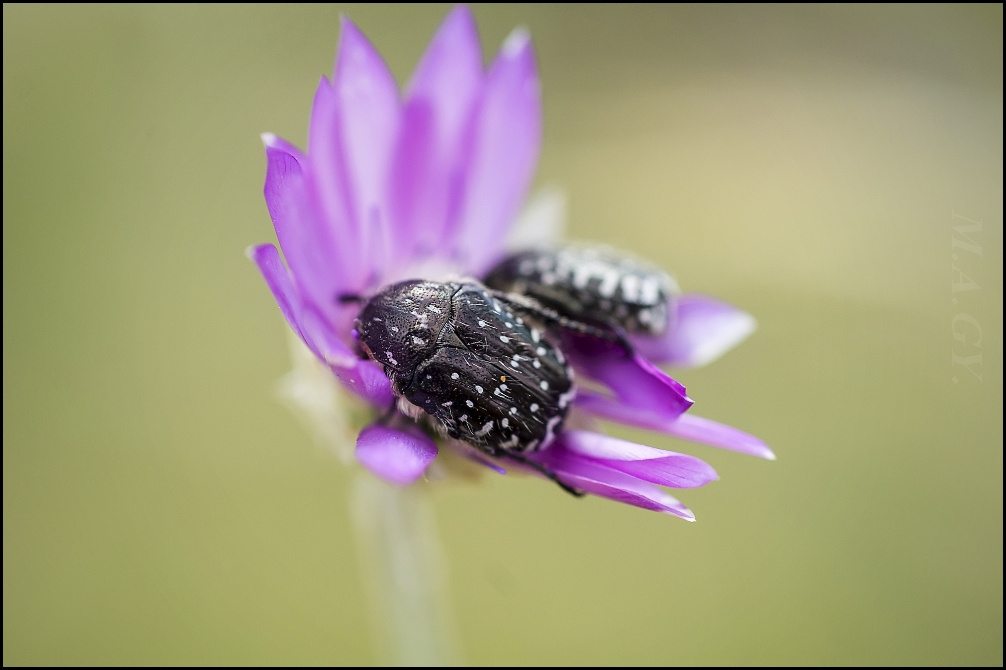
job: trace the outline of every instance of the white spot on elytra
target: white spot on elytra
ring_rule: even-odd
[[[543,347],[539,346],[536,350],[537,355],[541,356],[545,356],[547,354],[547,350]]]
[[[505,322],[505,327],[510,328],[514,327],[512,326],[514,325],[510,322]]]
[[[415,344],[421,346],[426,345],[427,341],[423,339],[413,335],[412,339],[414,343]]]
[[[470,400],[466,400],[466,404],[469,408],[473,408],[474,406],[474,405],[473,401],[469,399]]]
[[[588,264],[582,264],[574,270],[572,282],[575,288],[580,289],[586,288],[590,280],[592,272],[591,273],[592,267]]]
[[[539,369],[541,366],[540,360],[536,358],[536,359],[533,360],[532,364],[534,368]]]
[[[532,412],[536,412],[539,408],[540,406],[536,403],[532,403],[530,406],[530,411]]]
[[[546,436],[542,444],[543,447],[547,446],[555,437],[554,432],[556,427],[561,423],[562,417],[554,416],[548,422],[546,429]]]
[[[548,382],[544,380],[540,381],[540,386],[542,390],[548,390],[549,386]]]
[[[456,380],[459,379],[459,374],[456,372],[455,372],[451,374],[451,378],[452,380]]]
[[[531,334],[533,342],[538,343],[540,340],[540,332],[536,329],[531,329]]]
[[[503,343],[509,343],[510,339],[509,337],[500,335],[499,338]]]
[[[475,389],[479,394],[483,394],[484,390],[482,386],[476,384]]]
[[[442,313],[440,309],[434,305],[428,305],[427,308],[428,310],[433,312],[437,314],[441,314]]]
[[[619,276],[617,271],[613,270],[605,272],[598,288],[598,291],[600,295],[606,298],[612,297],[619,282]]]
[[[509,426],[509,419],[504,417],[501,421],[501,427],[506,428]]]
[[[648,277],[641,285],[639,301],[643,304],[652,305],[656,304],[659,300],[659,285],[657,281],[651,277]]]
[[[517,360],[512,360],[511,362],[511,366],[514,368],[518,368],[519,366],[519,364]]]
[[[391,326],[391,330],[396,333],[399,332],[399,328],[396,326]]]
[[[475,432],[476,437],[483,437],[491,431],[493,427],[493,421],[490,421],[483,425],[481,429]]]
[[[486,322],[483,320],[479,320],[478,323],[479,327],[485,328],[484,327],[486,326]]]
[[[385,353],[389,361],[392,365],[398,365],[398,363],[396,359],[395,359],[390,351],[385,351]]]
[[[638,276],[631,274],[622,277],[621,283],[622,297],[628,302],[633,303],[637,301],[640,293],[640,280]]]
[[[514,415],[516,414],[518,410],[517,409],[516,407],[511,407],[509,410],[509,414]]]

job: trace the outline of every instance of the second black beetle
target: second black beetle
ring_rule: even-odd
[[[538,249],[519,252],[506,257],[490,271],[484,282],[492,289],[524,295],[574,321],[598,325],[615,332],[657,336],[664,332],[668,324],[668,304],[680,290],[672,277],[662,270],[627,254],[599,246],[566,246],[556,249]]]

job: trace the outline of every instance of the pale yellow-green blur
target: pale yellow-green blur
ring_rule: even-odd
[[[537,48],[545,101],[545,137],[537,185],[560,184],[570,194],[570,235],[630,249],[671,269],[684,290],[715,294],[752,312],[760,330],[711,367],[677,374],[697,403],[692,411],[762,436],[779,455],[775,464],[615,426],[613,434],[707,458],[722,480],[679,496],[699,517],[695,524],[597,499],[577,500],[536,479],[487,476],[481,485],[456,484],[433,492],[465,659],[475,664],[1002,664],[1002,6],[895,7],[514,6],[473,8],[489,56],[518,23],[529,27]],[[351,471],[320,448],[276,397],[276,381],[289,370],[286,324],[243,248],[275,239],[261,193],[265,160],[258,134],[269,130],[303,146],[315,85],[332,67],[341,10],[352,16],[404,82],[448,7],[311,7],[5,6],[3,26],[3,664],[348,664],[376,662],[349,519]]]

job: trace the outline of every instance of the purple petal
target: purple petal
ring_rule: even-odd
[[[438,450],[434,441],[417,429],[406,432],[379,425],[372,425],[362,430],[357,439],[356,456],[360,463],[377,476],[391,483],[399,485],[408,485],[420,478],[428,466],[437,456]]]
[[[263,143],[267,148],[272,148],[287,154],[291,157],[302,167],[306,162],[307,158],[299,148],[282,138],[272,133],[263,133],[261,136]]]
[[[481,275],[497,254],[508,226],[513,222],[524,199],[537,162],[541,137],[541,109],[540,90],[532,44],[525,30],[516,30],[508,37],[488,73],[486,84],[471,134],[465,180],[465,190],[453,238],[455,252],[472,274]]]
[[[442,249],[445,230],[451,215],[457,208],[458,175],[462,164],[462,139],[468,126],[483,83],[481,51],[473,18],[468,7],[458,6],[451,10],[427,49],[408,88],[400,138],[393,165],[391,204],[394,210],[396,248],[406,250],[406,256],[424,256]]]
[[[549,460],[546,455],[552,449],[547,449],[533,456],[538,460],[548,465],[563,483],[588,493],[654,511],[671,514],[690,521],[694,521],[694,515],[676,499],[654,485],[587,459],[565,457]]]
[[[438,249],[448,214],[449,173],[440,156],[433,112],[427,100],[408,100],[403,113],[399,141],[393,158],[389,182],[389,208],[396,236],[394,242],[395,260],[407,264],[411,259],[429,255]]]
[[[371,404],[381,408],[391,408],[395,401],[390,381],[379,364],[359,358],[329,331],[325,331],[324,340],[327,346],[343,355],[334,356],[328,355],[325,359],[331,370],[348,389]],[[315,340],[322,340],[320,336]]]
[[[669,417],[660,412],[654,412],[645,407],[638,407],[631,404],[624,403],[620,400],[599,394],[590,390],[580,389],[575,399],[575,404],[578,409],[600,418],[642,428],[661,431],[665,431],[665,427],[671,425],[678,417],[673,416]]]
[[[577,408],[599,417],[618,422],[660,432],[682,439],[718,447],[775,461],[775,456],[769,447],[757,438],[732,427],[689,414],[683,414],[676,418],[671,418],[624,405],[595,393],[581,390],[575,400]]]
[[[327,322],[309,305],[304,305],[300,295],[280,257],[277,249],[271,243],[250,248],[247,254],[259,268],[289,325],[315,355],[326,363],[345,386],[368,402],[381,407],[390,407],[394,401],[390,382],[379,366],[370,361],[361,360],[351,349],[336,336]]]
[[[308,133],[308,160],[304,175],[308,193],[307,205],[314,209],[321,225],[325,227],[329,236],[339,243],[329,261],[338,264],[340,273],[346,278],[344,288],[348,291],[358,291],[364,288],[363,282],[370,271],[365,257],[355,251],[359,244],[359,235],[353,220],[352,188],[347,176],[337,96],[328,80],[322,77],[315,95]]]
[[[613,405],[627,416],[637,415],[673,419],[687,410],[693,404],[682,385],[644,358],[637,354],[629,356],[620,345],[585,336],[566,334],[563,339],[565,351],[578,372],[604,384],[614,392],[616,398],[605,398],[597,394],[586,393],[585,398],[595,397]],[[588,411],[598,404],[599,400],[589,400],[582,403],[582,407]]]
[[[395,400],[390,381],[378,365],[370,361],[358,360],[354,366],[348,366],[330,365],[330,367],[344,385],[371,404],[383,408],[391,407]]]
[[[458,142],[471,113],[482,83],[482,54],[475,23],[469,8],[461,4],[450,11],[425,52],[408,87],[407,100],[423,100],[432,107],[439,138],[453,147]]]
[[[278,250],[271,244],[263,244],[248,248],[246,254],[258,267],[275,299],[287,323],[316,356],[322,357],[320,351],[305,334],[300,324],[302,309],[301,299],[280,257]]]
[[[756,329],[756,321],[751,315],[727,303],[702,295],[686,294],[678,297],[671,326],[663,336],[655,338],[640,336],[631,337],[633,344],[640,353],[656,363],[663,363],[683,367],[697,367],[712,362],[751,334]]]
[[[732,427],[698,416],[688,414],[680,416],[676,421],[668,422],[664,427],[656,429],[678,438],[722,448],[771,460],[776,460],[776,456],[766,444],[756,437]]]
[[[391,244],[386,198],[392,153],[397,142],[401,115],[401,107],[396,82],[377,50],[348,18],[342,16],[342,31],[332,84],[337,103],[346,175],[352,187],[351,213],[358,233],[356,252],[368,260],[371,268],[379,269],[384,266],[385,252]]]
[[[256,263],[280,307],[282,313],[291,327],[312,351],[320,358],[331,364],[342,366],[356,365],[359,360],[351,350],[332,333],[330,327],[309,305],[305,305],[285,266],[280,258],[278,250],[270,243],[249,248],[247,255]]]
[[[651,483],[676,488],[692,488],[702,486],[719,478],[712,467],[695,457],[654,448],[588,431],[566,431],[562,433],[553,445],[546,450],[548,459],[575,458],[586,459]]]
[[[338,262],[338,251],[332,232],[310,205],[303,174],[305,159],[299,150],[275,135],[265,134],[262,138],[266,148],[267,166],[264,194],[277,236],[285,256],[305,298],[316,306],[330,321],[334,320],[337,304],[331,297],[339,293],[346,280],[341,272],[342,264]]]

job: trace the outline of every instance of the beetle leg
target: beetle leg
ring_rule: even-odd
[[[608,324],[603,328],[566,317],[556,311],[542,305],[536,301],[526,296],[489,289],[489,293],[494,297],[504,302],[516,311],[538,318],[547,323],[572,332],[577,333],[619,345],[631,359],[634,354],[634,350],[624,330],[616,324]]]
[[[557,475],[545,466],[535,461],[529,459],[519,452],[515,452],[502,449],[496,449],[492,455],[498,458],[502,457],[510,459],[534,469],[555,483],[566,492],[576,497],[584,497],[585,493],[576,489],[561,481]]]

